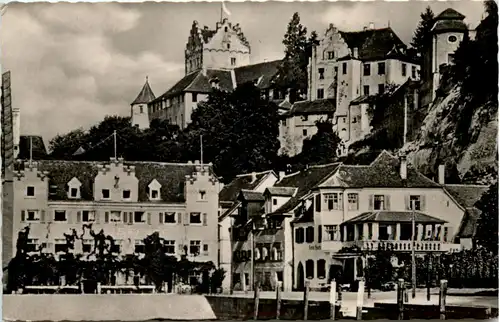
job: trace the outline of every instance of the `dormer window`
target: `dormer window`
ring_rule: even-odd
[[[110,199],[110,190],[108,189],[102,189],[102,199]]]
[[[126,200],[130,199],[131,195],[131,191],[129,190],[123,190],[122,195],[123,195],[123,199]]]
[[[155,178],[148,186],[149,195],[149,199],[153,201],[157,201],[161,199],[160,194],[161,185]]]
[[[33,186],[28,186],[26,189],[26,196],[30,197],[34,197],[35,195],[35,187]]]
[[[76,199],[80,198],[80,192],[81,182],[75,177],[73,177],[68,183],[68,189],[67,194],[68,192],[68,198],[72,199]]]

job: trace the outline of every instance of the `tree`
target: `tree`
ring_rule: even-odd
[[[266,101],[261,98],[259,89],[249,83],[237,87],[233,93],[227,93],[216,90],[210,94],[206,102],[201,102],[192,115],[192,122],[188,127],[184,135],[185,142],[184,147],[190,160],[199,160],[201,152],[200,137],[203,136],[203,162],[212,162],[216,173],[226,180],[231,180],[236,174],[269,169],[276,158],[279,147],[278,137],[279,133],[279,123],[277,107],[274,103]]]
[[[307,36],[307,28],[300,23],[300,15],[296,12],[289,23],[283,40],[283,44],[285,48],[285,57],[278,67],[278,72],[275,78],[276,87],[281,90],[291,90],[291,100],[294,101],[296,97],[307,93],[308,83],[308,75],[307,70],[308,62],[308,58],[311,52],[312,44],[317,42],[317,35],[314,31],[308,41]]]
[[[317,132],[309,139],[304,140],[302,151],[296,158],[296,163],[303,165],[325,164],[333,162],[337,160],[337,148],[341,140],[333,130],[333,124],[329,121],[318,121],[316,124],[317,128]]]
[[[420,62],[422,63],[422,56],[426,54],[429,49],[430,51],[432,37],[431,30],[433,26],[434,22],[434,14],[429,5],[420,15],[421,19],[415,31],[411,42],[411,46],[416,49],[421,56]]]
[[[475,237],[477,245],[482,246],[498,255],[498,227],[499,223],[498,218],[498,193],[499,185],[498,187],[498,181],[493,184],[490,187],[476,204],[476,207],[482,212],[477,223],[477,228]]]

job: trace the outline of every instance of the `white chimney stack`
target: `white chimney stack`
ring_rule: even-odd
[[[370,22],[369,25],[369,29],[371,30],[375,29],[375,27],[374,22]]]
[[[285,171],[279,171],[278,177],[278,181],[283,179],[285,176]]]
[[[400,173],[401,179],[406,180],[407,178],[407,161],[406,156],[401,156],[400,163]]]
[[[252,183],[256,181],[257,180],[257,176],[255,172],[253,172],[251,173],[252,179]]]
[[[439,165],[438,170],[438,182],[440,185],[444,185],[445,183],[445,165],[441,164],[443,165]]]
[[[359,52],[358,47],[354,47],[353,50],[353,56],[354,58],[358,58],[359,56]]]

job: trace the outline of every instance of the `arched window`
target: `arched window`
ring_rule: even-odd
[[[255,248],[254,252],[255,254],[254,253],[255,260],[259,260],[260,258],[260,252],[258,248]]]
[[[263,247],[262,250],[262,258],[263,260],[267,260],[269,255],[268,250],[266,247]]]
[[[314,227],[311,226],[306,228],[305,239],[306,239],[306,243],[313,243],[314,241]]]
[[[306,274],[306,278],[309,279],[313,279],[314,277],[314,261],[312,260],[307,260],[306,263],[306,270],[305,268]]]
[[[278,251],[276,247],[273,247],[272,252],[271,259],[275,261],[279,260],[278,255]]]
[[[323,259],[321,259],[317,261],[317,278],[322,279],[324,279],[326,276],[326,261]]]
[[[304,229],[301,227],[295,229],[295,242],[298,244],[300,244],[304,242]]]

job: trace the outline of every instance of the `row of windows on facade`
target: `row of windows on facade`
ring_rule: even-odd
[[[66,253],[68,250],[66,239],[60,238],[62,239],[55,239],[53,243],[41,243],[39,239],[28,239],[27,248],[27,252],[36,252],[40,246],[50,249],[53,247],[53,250],[55,254],[62,252]],[[203,244],[201,240],[189,240],[188,255],[196,256],[201,255],[207,255],[209,251],[208,244]],[[180,244],[176,247],[176,240],[164,240],[163,248],[163,252],[168,255],[184,254],[184,245]],[[90,239],[84,239],[82,245],[82,253],[92,253],[94,246],[94,240]],[[143,240],[135,240],[134,253],[145,253],[145,246]],[[120,253],[122,249],[122,240],[115,240],[110,250],[113,253]]]
[[[208,217],[207,213],[194,212],[188,213],[164,212],[158,212],[158,224],[170,224],[201,225],[206,226],[207,224]],[[140,223],[146,223],[152,226],[152,214],[141,211],[130,212],[114,211],[106,211],[104,214],[104,223],[123,223],[127,224]],[[21,210],[21,222],[37,222],[46,223],[45,210]],[[96,211],[88,211],[77,211],[76,218],[76,223],[100,223],[99,217]],[[53,222],[59,222],[64,223],[73,222],[72,217],[68,216],[68,212],[65,210],[54,210],[53,215],[48,221]]]
[[[281,243],[266,243],[264,244],[257,244],[254,250],[254,260],[259,261],[283,261],[283,252],[281,248]],[[243,262],[250,261],[252,257],[252,253],[251,250],[242,250],[234,252],[234,261],[239,262]]]
[[[343,193],[325,193],[323,194],[316,194],[315,199],[315,208],[316,212],[320,212],[322,208],[322,201],[326,210],[344,210]],[[390,195],[371,195],[368,197],[369,205],[369,210],[390,210]],[[424,210],[425,200],[425,196],[419,195],[409,195],[406,199],[406,210],[413,210],[420,211]],[[347,210],[353,210],[351,211],[359,210],[359,193],[348,193],[347,196],[348,201]]]
[[[77,199],[81,198],[80,191],[80,187],[69,187],[67,193],[68,198],[73,199]],[[161,200],[160,189],[152,189],[148,188],[148,194],[149,200],[153,201],[157,201]],[[111,189],[101,189],[101,199],[108,200],[111,198]],[[26,197],[35,197],[35,186],[26,186]],[[131,189],[124,189],[120,192],[122,192],[122,200],[131,200]],[[206,191],[201,189],[198,193],[198,200],[202,201],[206,200]],[[53,191],[49,190],[49,195]]]
[[[378,62],[377,65],[377,75],[386,75],[386,66],[385,62]],[[363,76],[371,76],[371,63],[363,63]],[[402,62],[401,65],[401,73],[403,77],[407,77],[407,64]],[[319,79],[322,80],[325,78],[325,68],[318,68]],[[411,77],[416,79],[417,75],[417,70],[416,66],[412,66],[411,71]],[[342,67],[342,74],[346,76],[348,69],[348,64],[343,62]],[[337,75],[338,67],[334,67],[334,75]]]
[[[322,259],[318,259],[320,260],[317,260],[316,271],[316,278],[321,279],[325,279],[326,277],[326,260]],[[305,277],[308,279],[313,279],[315,278],[314,265],[314,260],[306,260],[305,265]]]
[[[311,226],[305,228],[301,227],[295,228],[295,244],[322,242],[325,241],[339,241],[370,240],[374,239],[373,228],[373,223],[367,223],[367,236],[364,235],[363,224],[359,224],[346,226],[346,236],[340,229],[340,225],[324,225],[324,232],[322,224],[317,226],[317,242],[315,239],[315,228]],[[400,223],[400,235],[396,236],[396,224],[378,224],[378,240],[411,240],[412,232],[412,228],[411,223]],[[429,225],[425,225],[419,236],[417,232],[415,236],[416,240],[439,241],[442,236],[446,242],[448,239],[448,227],[435,226]],[[359,232],[356,239],[355,229]],[[323,232],[326,234],[323,239]]]

